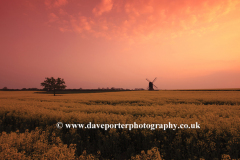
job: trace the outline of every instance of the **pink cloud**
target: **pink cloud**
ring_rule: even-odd
[[[54,4],[55,7],[59,7],[67,4],[69,2],[66,0],[56,0]]]
[[[45,2],[45,5],[49,8],[56,7],[60,7],[66,5],[68,2],[68,0],[45,0],[44,4]]]
[[[112,0],[102,0],[100,4],[91,11],[97,16],[98,16],[102,15],[104,12],[108,12],[112,10],[113,5]]]
[[[54,22],[58,20],[59,19],[57,15],[56,17],[56,14],[52,13],[50,13],[49,18],[49,22]]]
[[[88,18],[84,16],[80,16],[77,18],[71,15],[70,22],[72,30],[77,32],[79,33],[83,33],[81,32],[86,31],[91,32],[92,26],[94,22],[89,19]]]
[[[44,3],[47,7],[50,7],[51,5],[51,0],[45,0]]]
[[[169,37],[176,37],[181,36],[183,32],[187,32],[199,35],[203,34],[207,30],[202,31],[202,28],[211,28],[211,26],[216,24],[218,18],[227,14],[238,7],[239,1],[235,0],[231,0],[227,1],[223,0],[204,0],[200,1],[184,0],[175,1],[161,0],[157,1],[131,0],[121,1],[103,0],[96,6],[92,10],[93,15],[85,12],[78,13],[67,10],[60,9],[59,11],[53,14],[59,17],[60,22],[58,22],[58,27],[63,28],[81,33],[90,33],[97,37],[101,36],[111,38],[118,37],[122,37],[134,39],[133,37],[153,37],[163,32],[169,32]],[[49,4],[57,6],[66,5],[68,1],[64,0],[53,1],[46,0],[44,4],[52,2]],[[53,15],[50,18],[53,23],[55,23]],[[103,14],[105,13],[111,11],[111,14]],[[81,5],[79,9],[81,11]]]
[[[59,14],[62,15],[67,15],[68,13],[64,10],[60,8],[59,10]]]
[[[78,19],[80,19],[80,23],[83,29],[84,28],[86,30],[90,31],[91,29],[91,25],[89,21],[88,23],[88,19],[84,16],[82,16]]]
[[[70,22],[72,27],[75,32],[81,33],[83,29],[81,29],[83,28],[78,25],[78,21],[74,18],[76,17],[71,16]]]

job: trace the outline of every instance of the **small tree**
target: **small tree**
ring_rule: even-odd
[[[3,87],[2,91],[3,90],[5,90],[5,91],[9,89],[7,87]]]
[[[54,97],[55,95],[55,90],[64,89],[66,88],[66,85],[64,85],[65,83],[64,79],[59,78],[55,79],[53,77],[49,78],[48,77],[44,79],[46,80],[40,84],[42,85],[40,86],[44,86],[44,90],[51,91],[53,90],[54,92]]]

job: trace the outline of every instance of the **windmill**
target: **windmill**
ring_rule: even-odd
[[[149,90],[154,90],[153,86],[158,89],[158,88],[152,83],[156,80],[157,76],[152,82],[147,79],[146,79],[149,83],[148,91]]]

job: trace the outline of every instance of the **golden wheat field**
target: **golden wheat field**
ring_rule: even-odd
[[[116,92],[57,94],[57,96],[43,92],[37,93],[34,91],[0,91],[0,159],[167,159],[240,159],[240,91],[122,91]],[[59,129],[55,126],[57,122],[61,122],[71,124],[88,124],[89,122],[97,124],[132,124],[135,122],[139,124],[162,124],[171,122],[177,124],[193,124],[197,122],[201,125],[199,129],[158,129],[154,130],[146,129],[108,129],[107,131],[103,129],[69,129],[65,128]]]

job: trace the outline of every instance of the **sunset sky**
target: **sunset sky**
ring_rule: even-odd
[[[112,87],[119,88],[148,88],[148,83],[145,78],[152,80],[157,77],[155,84],[159,89],[199,89],[222,88],[240,88],[240,0],[235,0],[0,0],[0,88],[6,87],[11,88],[41,88],[40,83],[44,81],[45,77],[59,77],[64,79],[68,88],[76,88],[91,89]]]

